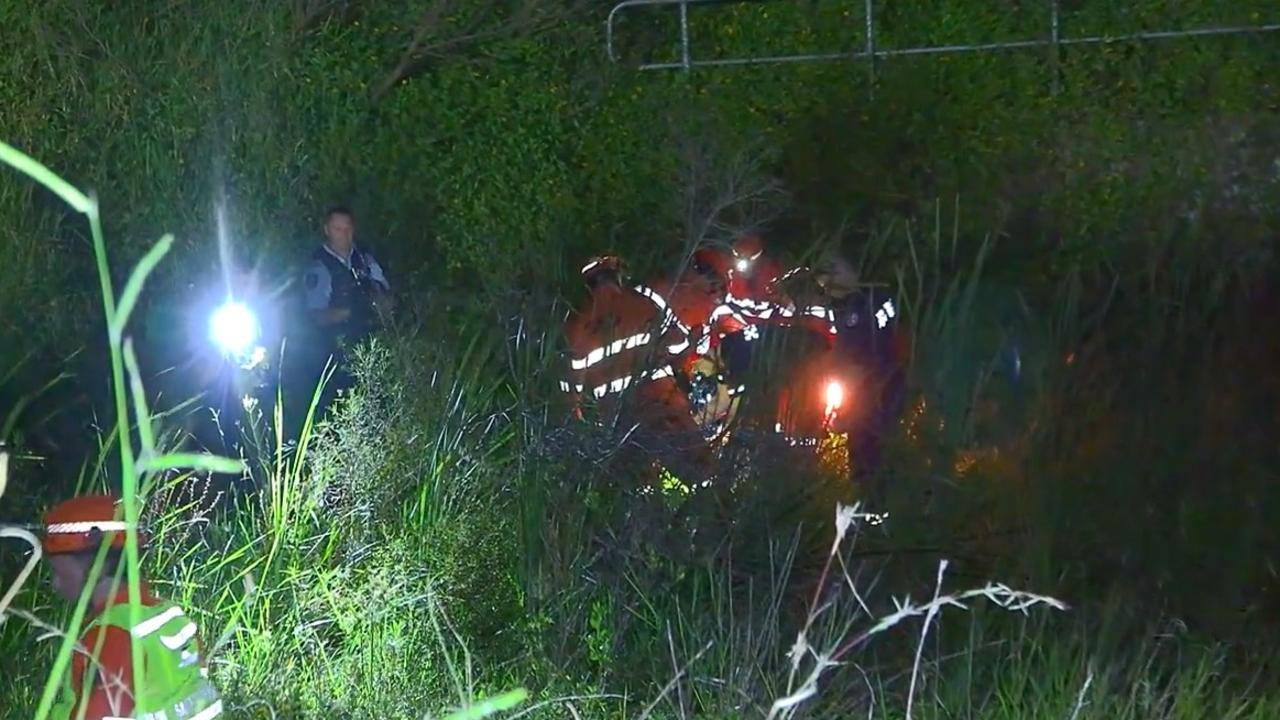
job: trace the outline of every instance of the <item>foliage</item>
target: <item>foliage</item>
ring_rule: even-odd
[[[1275,701],[1217,681],[1254,661],[1197,640],[1260,634],[1280,589],[1264,558],[1275,550],[1275,337],[1259,319],[1272,317],[1276,210],[1275,59],[1266,38],[1220,38],[932,58],[892,58],[869,68],[843,63],[649,74],[604,64],[596,11],[546,22],[526,34],[457,2],[222,2],[94,4],[60,0],[0,11],[1,98],[9,140],[98,191],[114,258],[143,258],[157,227],[175,231],[169,261],[154,269],[140,302],[164,302],[212,273],[215,198],[229,198],[236,254],[284,277],[290,258],[311,245],[324,203],[354,203],[367,240],[418,317],[368,350],[362,389],[311,434],[306,450],[267,457],[254,501],[208,514],[197,478],[178,475],[147,498],[164,532],[145,562],[167,593],[204,612],[218,679],[244,714],[418,717],[426,706],[494,710],[476,699],[524,685],[532,694],[511,716],[759,716],[787,690],[788,656],[829,540],[831,508],[849,489],[781,462],[748,475],[735,526],[700,525],[696,543],[657,506],[609,488],[633,481],[620,463],[599,462],[592,432],[565,428],[547,402],[561,294],[577,258],[606,246],[626,254],[641,276],[670,262],[690,238],[691,164],[715,187],[741,147],[764,147],[752,169],[789,190],[789,204],[770,232],[779,254],[798,258],[822,237],[900,293],[914,338],[913,407],[890,450],[890,524],[866,533],[848,563],[878,583],[832,622],[892,612],[891,594],[933,592],[938,554],[973,585],[1004,576],[1069,600],[1078,610],[1056,623],[1017,625],[977,613],[966,635],[945,619],[925,649],[916,694],[908,689],[919,645],[883,638],[821,688],[810,713],[899,715],[912,696],[914,717],[1272,717]],[[31,346],[46,360],[126,329],[118,318],[93,324],[91,233],[51,195],[0,176],[0,308],[23,308],[0,319],[0,379]],[[693,12],[698,54],[858,47],[862,3],[708,3]],[[1042,34],[1041,4],[948,2],[880,5],[880,47]],[[1275,21],[1273,3],[1063,2],[1065,34],[1113,33],[1172,25]],[[6,707],[33,710],[54,653],[28,626],[2,624]],[[670,57],[671,11],[626,21],[627,57]],[[23,515],[52,499],[46,469],[18,462],[5,507]],[[423,56],[412,40],[430,7],[451,8],[430,36],[447,44],[449,27],[482,32]],[[82,390],[122,372],[98,349],[81,366]],[[1176,642],[1149,648],[1136,640],[1167,636],[1165,613],[1186,623]],[[35,372],[12,383],[17,398],[46,381]],[[27,589],[16,604],[44,613],[45,596]],[[75,405],[78,422],[113,427]],[[118,481],[85,464],[93,483]]]

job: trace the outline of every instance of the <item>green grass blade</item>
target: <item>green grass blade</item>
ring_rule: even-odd
[[[503,711],[510,710],[526,700],[528,696],[527,689],[519,688],[503,694],[487,699],[447,716],[446,720],[478,720]]]
[[[149,458],[143,457],[138,464],[139,470],[144,473],[174,469],[202,471],[220,473],[235,473],[244,471],[244,465],[242,461],[210,454],[194,453],[171,453]]]
[[[28,176],[59,196],[79,213],[88,214],[96,205],[93,200],[78,190],[44,165],[7,143],[0,141],[0,160]]]
[[[129,318],[141,294],[146,279],[172,247],[174,239],[173,234],[165,234],[139,262],[130,276],[121,294],[110,329],[112,333],[113,342],[117,342],[121,339]]]

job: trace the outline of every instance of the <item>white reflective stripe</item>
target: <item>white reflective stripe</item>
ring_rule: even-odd
[[[803,310],[805,314],[832,322],[834,322],[834,312],[822,306],[811,306]]]
[[[159,615],[142,622],[133,628],[131,632],[134,637],[140,638],[145,637],[157,631],[167,623],[177,618],[184,616],[184,612],[181,608],[174,606]]]
[[[747,298],[741,298],[730,293],[726,295],[725,302],[731,305],[738,305],[747,308],[760,309],[762,310],[771,307],[771,303],[764,301],[757,301]]]
[[[698,355],[706,355],[710,350],[711,340],[712,340],[711,336],[708,332],[701,337],[698,342],[695,350]]]
[[[875,316],[877,320],[877,324],[879,328],[885,328],[889,320],[896,317],[896,309],[891,299],[883,302],[880,308],[876,311]]]
[[[613,342],[606,346],[596,348],[592,350],[583,358],[571,358],[571,367],[575,370],[582,370],[590,367],[602,361],[607,357],[618,354],[624,350],[631,349],[650,343],[652,339],[651,333],[643,332]]]
[[[780,316],[786,318],[794,317],[795,312],[790,309],[769,301],[757,301],[747,298],[743,298],[728,294],[725,301],[726,305],[735,310],[739,310],[747,316],[759,319],[769,319],[776,313]]]
[[[600,261],[590,261],[581,268],[580,273],[584,274],[600,264]]]
[[[687,339],[691,334],[691,330],[681,322],[677,315],[673,312],[664,297],[656,291],[644,285],[637,285],[633,289],[643,295],[654,303],[664,314],[661,330],[662,334],[674,327],[687,338],[667,347],[669,353],[673,354],[683,352],[689,344]]]
[[[730,315],[740,323],[747,324],[747,319],[734,308],[726,304],[721,304],[714,309],[708,323],[714,324],[720,318],[726,315]]]
[[[562,380],[559,383],[560,390],[567,393],[572,391],[572,386],[568,382]]]
[[[160,636],[161,643],[171,650],[177,650],[181,648],[194,636],[197,631],[197,627],[194,622],[190,622],[175,634],[168,636],[164,635]]]
[[[644,285],[637,285],[634,289],[655,303],[660,308],[664,310],[668,309],[668,304],[662,296],[654,290]]]
[[[635,376],[623,376],[592,388],[592,395],[597,398],[602,398],[609,394],[622,392],[632,384],[633,379],[642,381],[647,380],[658,380],[674,376],[674,370],[669,364],[653,371],[645,372]]]
[[[779,282],[787,280],[798,273],[803,271],[807,271],[809,268],[801,266],[803,267],[797,267],[785,273],[779,278]]]
[[[46,529],[46,534],[79,534],[91,532],[95,528],[103,532],[125,531],[128,525],[122,521],[90,521],[88,522],[71,522],[50,524]]]

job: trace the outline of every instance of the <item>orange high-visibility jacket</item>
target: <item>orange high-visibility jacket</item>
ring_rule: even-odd
[[[687,349],[688,339],[680,326],[672,321],[675,315],[665,309],[665,300],[658,301],[636,289],[606,285],[595,291],[583,309],[570,314],[565,324],[565,333],[570,352],[569,367],[561,388],[572,396],[589,396],[600,398],[620,393],[635,383],[672,376],[669,357]]]

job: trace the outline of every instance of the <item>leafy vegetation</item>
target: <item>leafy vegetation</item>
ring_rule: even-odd
[[[1275,717],[1268,646],[1280,585],[1267,559],[1275,551],[1277,340],[1266,319],[1275,315],[1276,63],[1266,37],[1214,38],[1026,53],[888,59],[869,72],[849,63],[642,74],[602,59],[599,9],[533,1],[484,16],[458,2],[221,2],[97,4],[56,1],[0,8],[5,139],[64,174],[73,186],[54,196],[11,173],[0,177],[1,307],[0,362],[0,417],[13,453],[3,517],[24,521],[78,485],[124,488],[160,537],[142,561],[162,593],[200,610],[218,682],[241,717],[421,717],[430,710],[550,717],[848,717]],[[729,518],[679,516],[634,488],[644,479],[609,432],[563,421],[552,395],[558,321],[577,258],[605,247],[625,253],[639,274],[660,270],[705,229],[712,237],[767,216],[775,249],[792,260],[834,246],[898,290],[913,335],[912,406],[889,450],[889,522],[870,528],[835,511],[852,490],[822,474],[759,460],[747,467]],[[98,305],[97,271],[117,290],[140,259],[151,273],[139,303],[173,303],[187,283],[216,282],[214,202],[226,195],[237,259],[284,278],[292,256],[311,245],[324,203],[348,200],[406,302],[403,320],[363,355],[361,389],[297,449],[266,448],[253,495],[222,500],[198,475],[165,473],[140,495],[120,448],[148,441],[118,430],[115,417],[148,418],[148,408],[125,407],[124,339],[147,330]],[[862,3],[711,3],[692,12],[697,51],[720,55],[850,47],[863,29]],[[1044,32],[1040,4],[950,2],[885,5],[877,19],[880,47],[1007,38]],[[1063,2],[1064,34],[1277,20],[1273,3]],[[4,705],[16,718],[33,715],[60,649],[20,615],[0,624]],[[1067,601],[1020,617],[988,605],[928,614],[936,591],[1008,601],[993,579]],[[674,14],[659,9],[626,20],[625,57],[670,58]],[[64,629],[76,623],[32,581],[11,605]],[[854,644],[909,593],[924,612]],[[174,233],[163,264],[147,253],[161,231]],[[101,235],[77,214],[102,206]],[[838,667],[820,661],[845,647]]]

